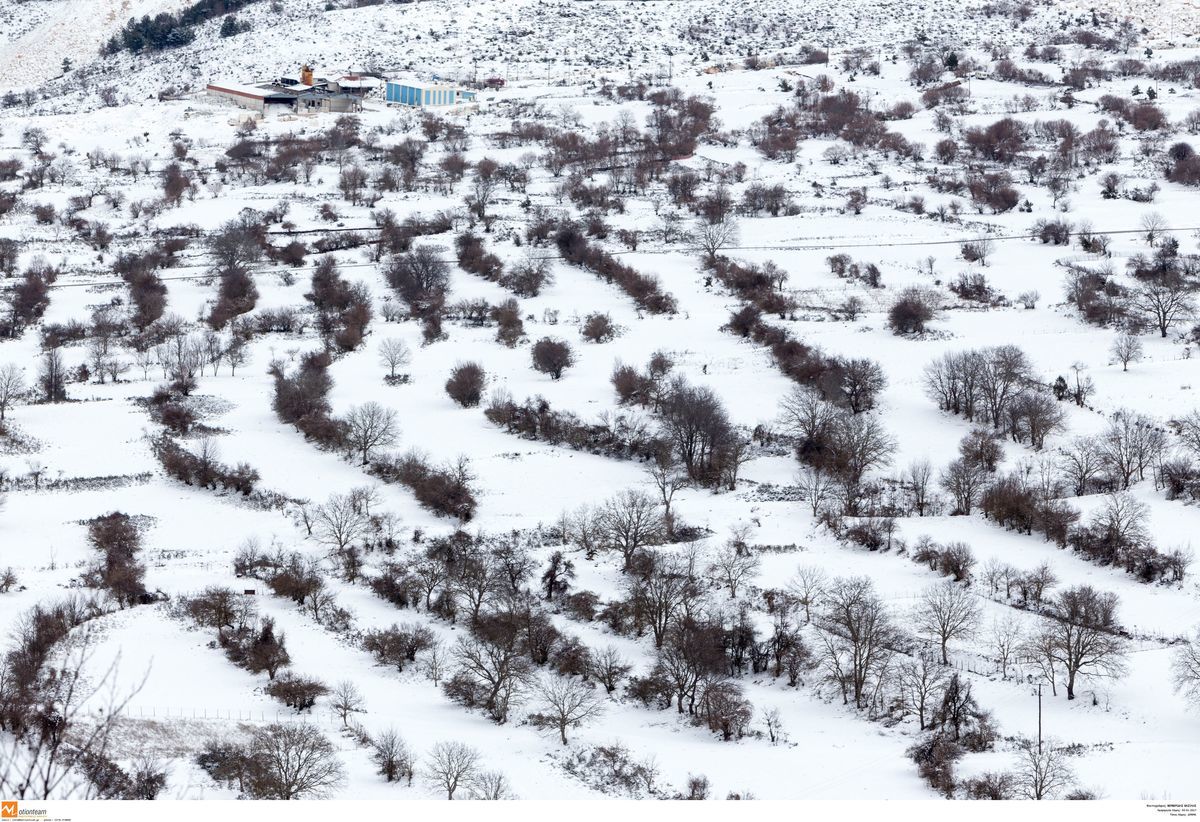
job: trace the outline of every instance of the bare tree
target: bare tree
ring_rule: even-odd
[[[25,384],[22,370],[14,364],[10,363],[0,367],[0,422],[4,422],[7,410],[18,402],[25,392]]]
[[[990,642],[991,649],[1001,667],[1002,679],[1007,679],[1008,667],[1016,656],[1023,643],[1023,633],[1019,622],[1012,615],[1008,615],[1002,620],[994,620],[991,627]]]
[[[663,520],[669,538],[674,532],[674,520],[671,509],[674,496],[678,491],[690,486],[691,481],[686,472],[681,469],[672,456],[664,459],[654,459],[647,465],[647,472],[659,493],[664,508]]]
[[[1018,650],[1018,657],[1022,663],[1036,669],[1039,679],[1050,685],[1052,694],[1057,697],[1057,662],[1055,637],[1045,632],[1039,632],[1027,638]]]
[[[592,655],[590,666],[590,671],[603,686],[608,694],[614,693],[619,685],[620,681],[629,673],[632,667],[616,648],[610,646],[601,651]]]
[[[905,485],[911,497],[913,507],[917,512],[918,516],[924,516],[930,505],[931,499],[933,475],[932,463],[927,459],[919,459],[910,464],[905,479]]]
[[[1124,371],[1128,371],[1128,363],[1140,360],[1143,355],[1143,348],[1140,340],[1136,335],[1126,332],[1118,335],[1114,340],[1110,350],[1116,360],[1122,364]]]
[[[1154,247],[1160,234],[1164,232],[1168,226],[1168,222],[1163,215],[1157,212],[1150,212],[1143,215],[1141,225],[1145,239],[1149,246]]]
[[[1147,318],[1159,331],[1162,338],[1166,338],[1169,329],[1178,322],[1193,314],[1195,310],[1195,305],[1192,295],[1194,288],[1189,281],[1176,274],[1164,274],[1141,282],[1132,296],[1132,305],[1144,314]]]
[[[845,704],[852,699],[857,708],[867,708],[877,693],[876,686],[882,683],[890,661],[892,650],[899,642],[899,635],[888,616],[884,605],[868,577],[837,578],[827,587],[819,622],[824,651],[822,660],[828,679],[840,688]]]
[[[977,626],[980,612],[978,603],[965,587],[949,579],[926,589],[916,615],[916,625],[918,632],[937,641],[940,646],[942,665],[948,665],[948,642],[953,639],[966,639],[973,635]]]
[[[1166,437],[1153,418],[1127,409],[1121,409],[1113,413],[1109,424],[1100,441],[1100,455],[1106,469],[1120,482],[1123,489],[1128,489],[1135,478],[1144,480],[1146,470],[1157,461],[1166,447]]]
[[[1020,393],[1033,376],[1032,366],[1026,354],[1018,346],[1008,344],[986,349],[978,361],[978,387],[979,395],[994,427],[1002,426],[1008,406]]]
[[[963,515],[970,514],[980,494],[988,483],[990,475],[985,467],[975,462],[960,458],[950,463],[940,476],[940,485],[953,497],[955,504],[955,513]]]
[[[403,780],[411,785],[415,768],[415,761],[410,749],[397,731],[393,729],[388,729],[371,739],[372,759],[377,767],[377,771],[388,782],[397,782]]]
[[[706,263],[711,264],[715,261],[720,249],[736,244],[738,237],[738,226],[732,217],[727,215],[724,219],[713,222],[706,220],[699,220],[693,234],[700,249],[703,253]]]
[[[478,685],[482,694],[482,705],[496,722],[501,724],[507,721],[511,707],[521,699],[530,681],[531,665],[528,652],[517,644],[499,644],[461,636],[452,651],[458,667],[458,674],[468,677]]]
[[[505,775],[499,771],[489,770],[476,773],[470,780],[468,787],[471,799],[482,801],[496,801],[515,798],[512,793],[511,788]]]
[[[824,595],[828,581],[826,573],[819,566],[799,566],[795,574],[789,582],[788,587],[789,592],[793,594],[804,609],[806,623],[811,623],[812,609],[818,605]]]
[[[332,743],[314,726],[304,723],[270,724],[255,732],[248,751],[253,768],[253,793],[257,798],[287,800],[326,797],[344,783],[345,772]]]
[[[227,362],[229,363],[232,376],[236,376],[236,370],[249,362],[250,358],[249,346],[239,337],[235,335],[226,349],[224,355]]]
[[[1150,542],[1150,535],[1147,525],[1149,518],[1149,507],[1128,492],[1107,494],[1103,506],[1094,509],[1088,524],[1097,532],[1102,534],[1113,551],[1126,548],[1138,548]]]
[[[82,776],[75,764],[82,759],[105,760],[128,703],[140,690],[144,681],[125,695],[119,697],[115,686],[117,671],[115,663],[97,673],[93,670],[86,676],[98,636],[86,625],[71,633],[62,644],[60,661],[49,674],[41,698],[53,708],[53,732],[33,732],[22,737],[12,733],[0,733],[0,796],[7,800],[89,799],[98,798],[98,786]],[[31,618],[17,624],[18,632],[38,630]],[[5,689],[10,671],[0,681],[0,698],[8,697]],[[81,607],[82,603],[68,601],[62,605],[65,610]],[[92,716],[96,702],[104,702],[106,695],[107,706]]]
[[[65,401],[67,397],[66,390],[67,377],[65,364],[59,349],[56,348],[46,352],[42,359],[39,372],[38,383],[42,391],[43,399],[48,402],[56,403]]]
[[[429,752],[423,773],[426,780],[432,787],[446,791],[448,801],[453,799],[459,788],[469,784],[478,771],[480,756],[476,750],[460,742],[437,742]]]
[[[378,350],[380,363],[389,369],[389,376],[394,379],[397,369],[407,366],[412,361],[411,352],[407,344],[397,338],[388,338],[381,342]]]
[[[352,408],[346,419],[348,427],[347,438],[350,445],[355,452],[361,455],[361,465],[367,465],[373,451],[394,444],[399,437],[399,427],[398,416],[395,410],[386,408],[380,404],[372,401]]]
[[[602,539],[606,546],[621,552],[623,559],[623,569],[628,569],[637,551],[643,547],[660,543],[665,531],[662,515],[657,504],[645,493],[632,489],[627,489],[610,499],[598,512],[598,524],[603,535]]]
[[[448,645],[442,641],[436,641],[427,650],[423,664],[423,670],[427,678],[437,687],[447,671],[450,656],[450,651]]]
[[[1067,699],[1074,700],[1076,682],[1079,675],[1095,677],[1117,677],[1125,672],[1125,641],[1118,632],[1117,610],[1118,600],[1115,594],[1097,591],[1089,586],[1079,586],[1061,592],[1051,603],[1045,626],[1038,636],[1037,643],[1051,660],[1065,672]]]
[[[1075,362],[1070,366],[1074,376],[1074,385],[1069,388],[1069,394],[1078,407],[1086,407],[1089,399],[1096,391],[1095,384],[1091,377],[1083,374],[1087,367],[1083,362]]]
[[[772,707],[762,712],[763,721],[767,734],[769,740],[773,745],[787,740],[782,715],[780,711],[777,707]]]
[[[1018,790],[1024,798],[1034,800],[1052,799],[1068,787],[1074,781],[1074,776],[1067,763],[1065,755],[1056,749],[1048,740],[1046,744],[1032,742],[1027,740],[1021,746],[1017,766],[1017,782]]]
[[[916,712],[920,730],[925,730],[927,721],[931,712],[941,701],[948,675],[945,667],[937,664],[937,660],[927,652],[923,650],[913,658],[902,663],[899,669],[898,683],[908,708]]]
[[[820,441],[826,436],[839,415],[837,407],[823,399],[814,389],[804,386],[794,386],[789,394],[781,401],[779,414],[782,425],[787,432],[798,439],[803,443]]]
[[[1194,409],[1191,412],[1173,421],[1175,429],[1184,447],[1195,457],[1200,457],[1200,410]]]
[[[1059,463],[1062,474],[1071,484],[1075,495],[1080,496],[1086,494],[1093,480],[1102,473],[1104,465],[1101,449],[1101,443],[1094,438],[1088,437],[1076,437],[1062,449]]]
[[[363,199],[363,193],[367,186],[368,176],[366,169],[355,163],[342,167],[338,184],[343,198],[357,206]]]
[[[857,491],[867,473],[875,468],[887,466],[897,446],[876,417],[866,413],[841,416],[831,429],[828,445],[831,467],[842,481],[846,489],[848,511],[852,513],[857,510]]]
[[[444,256],[445,249],[429,245],[420,245],[407,252],[396,256],[389,262],[385,274],[389,284],[409,306],[412,313],[419,315],[431,307],[442,302],[448,289],[450,267]]]
[[[806,501],[814,518],[818,516],[825,505],[836,498],[838,485],[833,476],[818,468],[801,468],[797,474],[797,483],[802,499]]]
[[[1172,671],[1174,684],[1177,691],[1196,708],[1200,710],[1200,629],[1196,629],[1191,637],[1187,638],[1175,653],[1172,663]]]
[[[602,715],[605,709],[604,701],[597,697],[595,688],[577,678],[546,674],[535,688],[538,694],[539,724],[557,729],[563,746],[568,743],[567,728],[577,728],[586,722]]]
[[[365,700],[355,684],[349,680],[341,680],[334,689],[330,698],[330,707],[341,719],[344,727],[348,726],[349,717],[354,713],[365,713]]]
[[[748,580],[753,579],[758,573],[761,567],[760,557],[739,541],[731,540],[717,550],[708,572],[730,591],[730,598],[735,600],[739,588]]]
[[[327,502],[313,511],[313,531],[320,541],[333,547],[340,552],[355,541],[368,533],[369,519],[351,495],[332,495]]]

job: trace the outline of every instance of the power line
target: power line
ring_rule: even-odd
[[[816,251],[844,249],[942,246],[994,241],[1028,240],[1034,238],[1032,233],[1006,235],[986,235],[938,240],[918,240],[889,242],[821,243],[817,237],[799,238],[798,243],[818,243],[813,245],[786,244],[723,246],[718,251]],[[1086,235],[1125,235],[1146,233],[1146,229],[1089,230],[1064,232],[1059,236],[1074,237]],[[696,247],[635,250],[627,249],[607,252],[615,256],[635,254],[658,255],[684,253]],[[99,287],[124,284],[120,279],[105,282],[49,284],[48,288]],[[159,277],[164,281],[180,281],[210,279],[220,275],[213,273],[175,277]],[[285,269],[269,268],[252,270],[253,274],[266,274],[282,270],[299,272],[312,271],[313,266]],[[1166,233],[1200,231],[1200,226],[1156,229],[1156,233]],[[339,263],[339,267],[348,268],[378,266],[377,262]],[[566,261],[563,255],[539,255],[530,258],[541,261]],[[456,264],[457,258],[440,258],[443,263]],[[330,231],[366,230],[367,229],[324,229]],[[331,249],[313,253],[330,253],[344,249]],[[300,233],[319,233],[323,229],[316,229]],[[825,239],[839,240],[847,237],[834,236]],[[292,232],[269,232],[273,234],[287,234]],[[14,290],[14,285],[0,290]]]

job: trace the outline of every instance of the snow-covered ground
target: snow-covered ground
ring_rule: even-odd
[[[252,30],[220,39],[212,22],[185,49],[99,58],[98,49],[128,18],[181,7],[176,3],[35,0],[1,11],[0,89],[38,89],[32,100],[0,110],[0,159],[36,166],[25,132],[40,128],[50,179],[39,189],[0,181],[21,205],[0,218],[0,237],[17,241],[19,273],[39,259],[61,268],[40,326],[87,320],[110,301],[123,313],[129,290],[111,268],[118,254],[152,248],[152,232],[200,235],[162,275],[169,311],[199,336],[215,292],[205,240],[242,211],[287,204],[286,221],[310,244],[333,228],[369,228],[386,208],[400,217],[458,211],[456,230],[425,239],[451,257],[473,176],[445,189],[436,179],[446,140],[430,142],[414,191],[381,190],[372,206],[346,202],[337,186],[342,168],[361,161],[373,178],[387,162],[364,147],[323,151],[306,183],[278,182],[237,170],[225,151],[242,136],[269,146],[331,129],[335,115],[268,117],[245,129],[246,114],[198,92],[212,76],[249,81],[283,75],[307,61],[332,74],[348,68],[510,80],[474,110],[447,115],[470,135],[465,160],[532,161],[527,191],[498,187],[485,246],[511,268],[531,254],[556,257],[553,245],[531,250],[523,235],[533,205],[581,215],[536,157],[547,148],[504,136],[518,119],[592,134],[624,121],[645,129],[653,105],[604,95],[601,87],[646,78],[712,102],[717,125],[692,154],[669,163],[701,174],[700,194],[712,193],[720,169],[745,164],[728,189],[737,202],[751,184],[782,185],[795,208],[776,216],[743,215],[723,253],[741,262],[778,264],[799,307],[775,323],[830,355],[873,359],[887,377],[873,413],[898,446],[874,477],[889,481],[923,458],[938,472],[954,459],[973,424],[939,411],[922,386],[925,366],[946,353],[1011,343],[1023,348],[1041,384],[1077,369],[1096,383],[1086,407],[1060,402],[1066,423],[1039,450],[1001,438],[1003,472],[1059,453],[1075,436],[1101,433],[1118,410],[1131,408],[1163,424],[1196,409],[1200,370],[1189,309],[1166,337],[1145,329],[1142,357],[1124,370],[1110,352],[1117,330],[1084,322],[1067,293],[1066,264],[1112,265],[1122,283],[1126,259],[1150,252],[1142,220],[1156,212],[1185,255],[1197,253],[1198,190],[1164,180],[1164,147],[1195,140],[1185,118],[1200,108],[1200,90],[1135,74],[1094,82],[1063,103],[1060,67],[1146,55],[1146,70],[1196,57],[1196,4],[1104,3],[1106,33],[1127,17],[1149,32],[1125,55],[1064,44],[1058,65],[1038,64],[1053,84],[1033,87],[990,76],[995,59],[1090,19],[1092,4],[1038,6],[1024,23],[974,2],[660,3],[441,0],[325,10],[325,0],[254,4],[238,14]],[[399,674],[261,583],[235,577],[232,558],[247,541],[297,552],[327,573],[327,587],[361,632],[416,621],[450,644],[471,632],[424,609],[401,609],[333,572],[327,545],[307,535],[293,503],[275,509],[175,482],[163,473],[149,442],[162,431],[141,401],[165,380],[158,364],[144,372],[122,340],[113,344],[131,366],[120,381],[70,383],[68,403],[19,402],[6,415],[25,446],[0,450],[0,573],[10,566],[20,584],[0,596],[0,633],[7,637],[29,609],[73,593],[93,557],[86,522],[115,510],[142,517],[146,586],[173,601],[211,586],[256,590],[251,601],[286,634],[292,670],[330,683],[352,679],[366,702],[357,720],[371,735],[395,727],[421,760],[440,741],[466,742],[525,799],[601,798],[602,793],[563,767],[571,752],[618,743],[658,768],[661,796],[685,790],[690,775],[707,775],[716,799],[735,793],[766,799],[935,799],[907,752],[922,736],[915,717],[849,707],[815,664],[794,688],[765,671],[736,677],[754,712],[745,736],[728,742],[673,709],[647,708],[619,688],[601,718],[572,730],[570,746],[530,722],[532,695],[501,725],[452,701],[413,664]],[[553,258],[553,284],[520,302],[526,337],[513,348],[495,342],[495,328],[447,319],[445,339],[423,345],[420,322],[381,316],[394,297],[370,246],[309,256],[302,267],[256,263],[257,309],[306,308],[312,267],[325,255],[369,294],[375,311],[365,343],[331,364],[333,414],[374,401],[398,414],[398,450],[420,449],[438,466],[468,457],[479,508],[469,524],[434,515],[402,484],[377,484],[376,509],[396,515],[402,553],[460,526],[473,534],[522,534],[536,558],[533,588],[554,551],[563,550],[576,565],[574,587],[613,601],[628,584],[615,552],[590,558],[552,533],[562,516],[631,488],[654,494],[644,463],[516,437],[447,397],[443,383],[457,363],[473,361],[518,402],[535,395],[589,423],[637,412],[618,405],[610,380],[616,362],[640,366],[661,349],[689,382],[712,389],[739,430],[779,429],[779,404],[793,388],[765,348],[722,329],[740,300],[708,277],[694,242],[663,238],[664,213],[696,226],[688,208],[670,203],[662,174],[602,216],[613,231],[600,244],[676,297],[675,314],[648,314],[595,274]],[[797,463],[786,446],[752,448],[734,490],[686,487],[672,504],[679,521],[695,528],[706,557],[739,532],[762,563],[736,598],[711,584],[706,610],[731,617],[746,606],[762,641],[771,635],[762,590],[786,588],[799,566],[818,566],[830,577],[869,576],[895,622],[909,633],[924,590],[943,578],[910,556],[919,537],[972,546],[981,630],[950,644],[950,663],[993,719],[999,738],[958,761],[958,779],[1016,768],[1018,740],[1037,735],[1039,679],[1030,664],[1002,676],[989,638],[992,623],[1011,617],[1032,634],[1045,617],[990,597],[980,571],[992,559],[1027,571],[1049,562],[1061,590],[1084,584],[1116,594],[1129,649],[1125,676],[1083,678],[1077,699],[1044,692],[1042,727],[1068,754],[1074,784],[1109,799],[1196,799],[1200,717],[1171,686],[1172,657],[1200,618],[1198,577],[1153,584],[973,514],[897,515],[894,537],[910,550],[870,551],[837,538],[798,497]],[[436,798],[440,793],[420,778],[410,787],[387,783],[323,698],[301,718],[264,693],[269,678],[236,667],[168,601],[115,610],[89,623],[97,639],[85,675],[132,694],[108,754],[125,766],[147,751],[170,763],[166,796],[233,799],[238,791],[213,781],[194,761],[206,741],[242,738],[273,721],[311,721],[332,739],[348,776],[334,795],[345,798]],[[1071,167],[1062,201],[1013,167],[1023,206],[995,215],[930,186],[937,141],[1009,115],[1028,126],[1062,118],[1084,134],[1115,118],[1095,105],[1104,94],[1132,95],[1155,91],[1172,133],[1120,130],[1118,160]],[[194,395],[224,462],[253,465],[264,489],[313,504],[375,482],[354,460],[316,447],[273,412],[271,362],[293,366],[322,343],[312,324],[304,333],[255,335],[239,370],[207,368]],[[792,160],[769,159],[754,146],[763,119],[819,74],[883,112],[900,100],[918,104],[913,118],[882,123],[926,150],[913,160],[819,136],[801,140]],[[980,63],[968,98],[939,130],[938,109],[923,108],[900,45],[917,35]],[[1195,505],[1167,498],[1147,474],[1129,493],[1148,507],[1148,532],[1159,549],[1191,552],[1200,517]],[[654,642],[555,610],[554,625],[594,649],[616,647],[641,676],[656,662]],[[422,135],[420,118],[371,98],[357,117],[365,145],[387,147]],[[888,308],[906,286],[936,290],[943,305],[926,334],[898,336],[888,327]],[[1029,238],[1035,220],[1059,218],[1112,236],[1108,257]],[[15,363],[33,385],[44,357],[37,325],[0,342],[0,368]],[[560,381],[530,368],[530,343],[546,335],[569,340],[577,359]],[[447,302],[507,299],[508,290],[452,265]],[[981,273],[1009,303],[987,309],[952,296],[947,286],[964,272]],[[163,170],[176,161],[193,180],[181,203],[134,215],[129,205],[161,199]],[[106,225],[115,239],[100,250],[61,221],[37,222],[34,205]],[[402,339],[413,351],[407,384],[387,385],[378,350],[385,339]],[[839,252],[883,270],[881,289],[833,276],[825,259]],[[1100,177],[1115,169],[1128,187],[1161,186],[1152,203],[1100,198]],[[608,313],[621,333],[603,344],[584,343],[578,326],[592,312]],[[984,266],[962,259],[961,243],[986,236],[994,247]],[[842,69],[849,49],[866,46],[879,75]],[[831,50],[829,65],[789,65],[801,45]],[[60,348],[69,369],[86,363],[89,350],[79,341]],[[1103,493],[1066,499],[1085,513],[1105,505]],[[848,191],[862,187],[868,200],[860,215],[845,206]],[[766,721],[777,708],[785,736],[770,741]],[[617,243],[618,229],[641,233],[636,251]],[[367,553],[366,576],[378,574],[387,557]],[[1053,149],[1039,136],[1024,151],[1031,157]],[[852,297],[863,303],[854,319],[837,309]],[[818,628],[804,627],[805,642],[819,655]],[[896,208],[919,194],[926,213]],[[88,158],[117,154],[115,172]],[[70,198],[92,192],[94,203],[75,209]],[[118,91],[107,106],[96,95],[107,85]],[[1038,291],[1034,309],[1016,297]],[[612,179],[598,167],[584,181]]]

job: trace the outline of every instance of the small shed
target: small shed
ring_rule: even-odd
[[[359,95],[341,92],[328,92],[318,88],[305,91],[298,94],[295,99],[296,113],[341,113],[362,111],[362,99]]]
[[[356,73],[352,73],[333,78],[328,81],[330,91],[365,97],[384,84],[380,78],[371,75]]]

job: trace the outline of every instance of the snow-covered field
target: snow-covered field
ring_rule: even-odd
[[[233,798],[256,793],[196,761],[214,743],[249,744],[277,726],[317,728],[342,776],[306,795],[364,799],[438,799],[437,745],[463,742],[479,755],[457,798],[499,792],[524,799],[686,796],[702,776],[712,799],[976,799],[986,785],[1027,797],[1030,741],[1045,734],[1053,796],[1195,801],[1200,783],[1200,709],[1174,681],[1200,624],[1200,588],[1193,573],[1136,573],[1077,551],[1080,529],[1122,505],[1129,550],[1190,557],[1200,517],[1193,499],[1197,439],[1171,426],[1197,409],[1199,189],[1166,178],[1200,128],[1196,5],[1119,3],[1032,6],[939,0],[923,3],[455,2],[327,8],[324,0],[251,4],[237,15],[251,30],[222,39],[211,22],[184,48],[99,58],[97,49],[131,17],[180,9],[184,3],[32,1],[1,10],[0,203],[0,323],[0,403],[7,365],[26,389],[0,410],[0,635],[17,649],[32,608],[92,596],[98,612],[55,645],[23,692],[10,655],[0,690],[0,795],[8,795],[38,728],[21,725],[21,696],[71,712],[69,729],[107,728],[103,756],[130,774],[150,756],[166,776],[160,798]],[[656,351],[673,361],[669,376],[709,390],[727,417],[734,476],[696,474],[673,496],[668,534],[647,448],[628,455],[511,433],[483,413],[498,395],[540,399],[600,431],[668,431],[678,387],[663,379],[646,406],[620,402],[611,379],[619,363],[642,369]],[[250,114],[202,95],[208,79],[260,80],[295,72],[303,61],[330,75],[350,69],[509,81],[470,109],[440,112],[451,134],[374,97],[353,117]],[[278,376],[328,348],[328,417],[346,420],[373,404],[394,416],[395,434],[373,443],[372,460],[417,449],[434,468],[463,464],[477,506],[469,517],[444,516],[340,446],[323,448],[275,411]],[[943,476],[963,463],[961,440],[991,424],[942,411],[926,389],[927,366],[947,354],[1010,345],[1026,354],[1012,391],[1046,400],[1044,442],[996,426],[994,471],[970,464],[978,489],[966,514]],[[181,604],[217,585],[284,634],[292,674],[355,687],[364,711],[337,717],[333,692],[296,711],[268,693],[278,674],[237,664]],[[731,314],[767,293],[785,306],[758,319],[833,358],[876,362],[882,379],[859,408],[833,382],[785,374],[768,345],[731,331]],[[382,243],[378,223],[389,211],[398,220],[447,214],[451,228],[414,239],[445,266],[442,335],[428,334],[429,294],[409,307],[386,275],[412,253]],[[527,231],[541,213],[600,226],[585,242],[659,283],[675,310],[655,313]],[[1034,640],[1063,624],[1064,595],[1083,586],[1117,596],[1116,618],[1093,633],[1108,657],[1082,660],[1068,700],[1065,667],[1039,664]],[[888,443],[853,481],[780,411],[799,391],[844,427],[876,422]],[[98,581],[88,523],[116,511],[135,518],[145,595],[127,603]],[[167,475],[153,446],[164,438],[257,471],[256,496],[183,484]],[[843,666],[854,641],[832,606],[839,584],[865,577],[889,631],[875,635],[859,698]],[[343,345],[320,333],[311,276],[328,259],[371,312],[364,339]],[[265,226],[242,265],[258,295],[239,322],[210,322],[232,220]],[[1041,524],[1006,529],[977,493],[1007,477],[1040,513],[1061,504],[1079,512],[1068,547],[1043,538]],[[458,673],[492,683],[465,659],[471,644],[515,653],[508,712],[442,687]],[[154,270],[165,289],[165,313],[139,334],[130,286],[116,270],[177,236],[188,241]],[[324,588],[296,597],[233,568],[245,546],[298,555]],[[540,261],[552,277],[535,295],[462,268],[455,239],[469,230],[509,273]],[[733,227],[712,249],[727,263],[779,267],[786,277],[753,294],[718,277],[704,259],[713,223]],[[397,623],[427,628],[434,643],[398,668],[377,660],[368,637]],[[1140,413],[1154,436],[1127,489],[1113,460],[1113,425]],[[384,780],[371,746],[393,728],[415,756],[415,779]],[[971,617],[948,637],[947,662],[927,626],[931,590],[953,598]],[[630,490],[649,500],[643,542],[623,568],[620,496]],[[890,135],[852,142],[825,123],[841,92],[852,92],[861,121]],[[956,578],[914,558],[926,542],[968,545],[975,564]],[[481,404],[462,408],[444,389],[453,369],[470,361],[486,373]],[[467,318],[469,300],[495,307],[515,296],[524,334],[503,345],[494,317]],[[347,540],[304,523],[364,487]],[[396,564],[429,585],[401,608],[371,587]],[[935,738],[954,748],[952,777],[927,779],[910,752]],[[1024,134],[1012,158],[974,148],[979,133],[1006,117]],[[575,358],[558,379],[530,365],[535,342],[565,339]],[[1109,317],[1085,317],[1074,272],[1103,273]],[[51,670],[82,655],[79,705],[56,705]],[[168,402],[195,414],[196,430],[170,433],[148,398],[171,382]],[[180,391],[174,341],[220,352]],[[1005,591],[999,567],[1024,578],[1044,563],[1055,578],[1042,597]],[[686,656],[693,681],[663,709],[655,677]],[[915,293],[932,314],[916,332],[893,328],[896,300]],[[58,794],[127,796],[76,766]],[[555,686],[587,705],[577,721],[546,727]],[[405,381],[385,380],[382,347],[398,339],[411,351]],[[467,542],[489,575],[480,618],[472,617]],[[922,719],[910,683],[924,654],[938,682]],[[1165,123],[1140,130],[1105,95],[1155,107]],[[511,585],[495,558],[499,545],[521,545],[529,565]],[[1066,454],[1091,437],[1091,479],[1074,488]],[[1167,282],[1178,293],[1160,334],[1146,292]],[[712,117],[683,150],[662,146],[698,108]],[[594,662],[609,648],[630,667],[609,692]],[[1113,52],[1065,41],[1083,27],[1130,43]],[[623,784],[595,758],[621,750],[642,775]],[[1016,190],[1006,209],[972,198],[971,182]],[[830,257],[880,269],[880,282],[832,273]],[[822,571],[824,593],[804,607],[798,569]],[[425,142],[410,185],[398,182],[405,142]],[[60,356],[66,400],[47,402],[46,367]],[[257,325],[264,313],[291,309],[303,321],[287,332]],[[581,332],[593,314],[609,317],[616,335],[590,343]],[[942,698],[949,681],[969,691],[956,727]],[[1038,222],[1067,221],[1065,245],[1033,237]],[[1067,96],[1063,73],[1091,62],[1095,72]],[[568,668],[572,636],[592,653],[592,667]],[[799,124],[795,146],[766,149],[788,120]],[[963,294],[959,277],[985,277],[990,300]],[[774,186],[780,208],[749,208],[749,195]],[[46,285],[44,309],[16,319],[37,284]],[[546,586],[543,573],[568,559],[567,587]],[[927,500],[918,504],[912,469],[928,463]],[[785,634],[796,660],[793,676],[775,665]],[[969,93],[939,106],[925,91],[953,86]],[[995,637],[1002,625],[1021,640],[1006,660]],[[919,86],[909,74],[926,57],[938,63]],[[828,63],[801,64],[805,47],[829,51]],[[298,241],[305,253],[291,266],[277,254]],[[1044,75],[1044,82],[1012,76],[1002,62]],[[1107,247],[1081,247],[1080,234],[1107,235]],[[611,186],[588,204],[580,188]],[[666,606],[653,590],[680,585]],[[1059,41],[1057,54],[1025,54]],[[1128,364],[1113,354],[1124,334]]]

